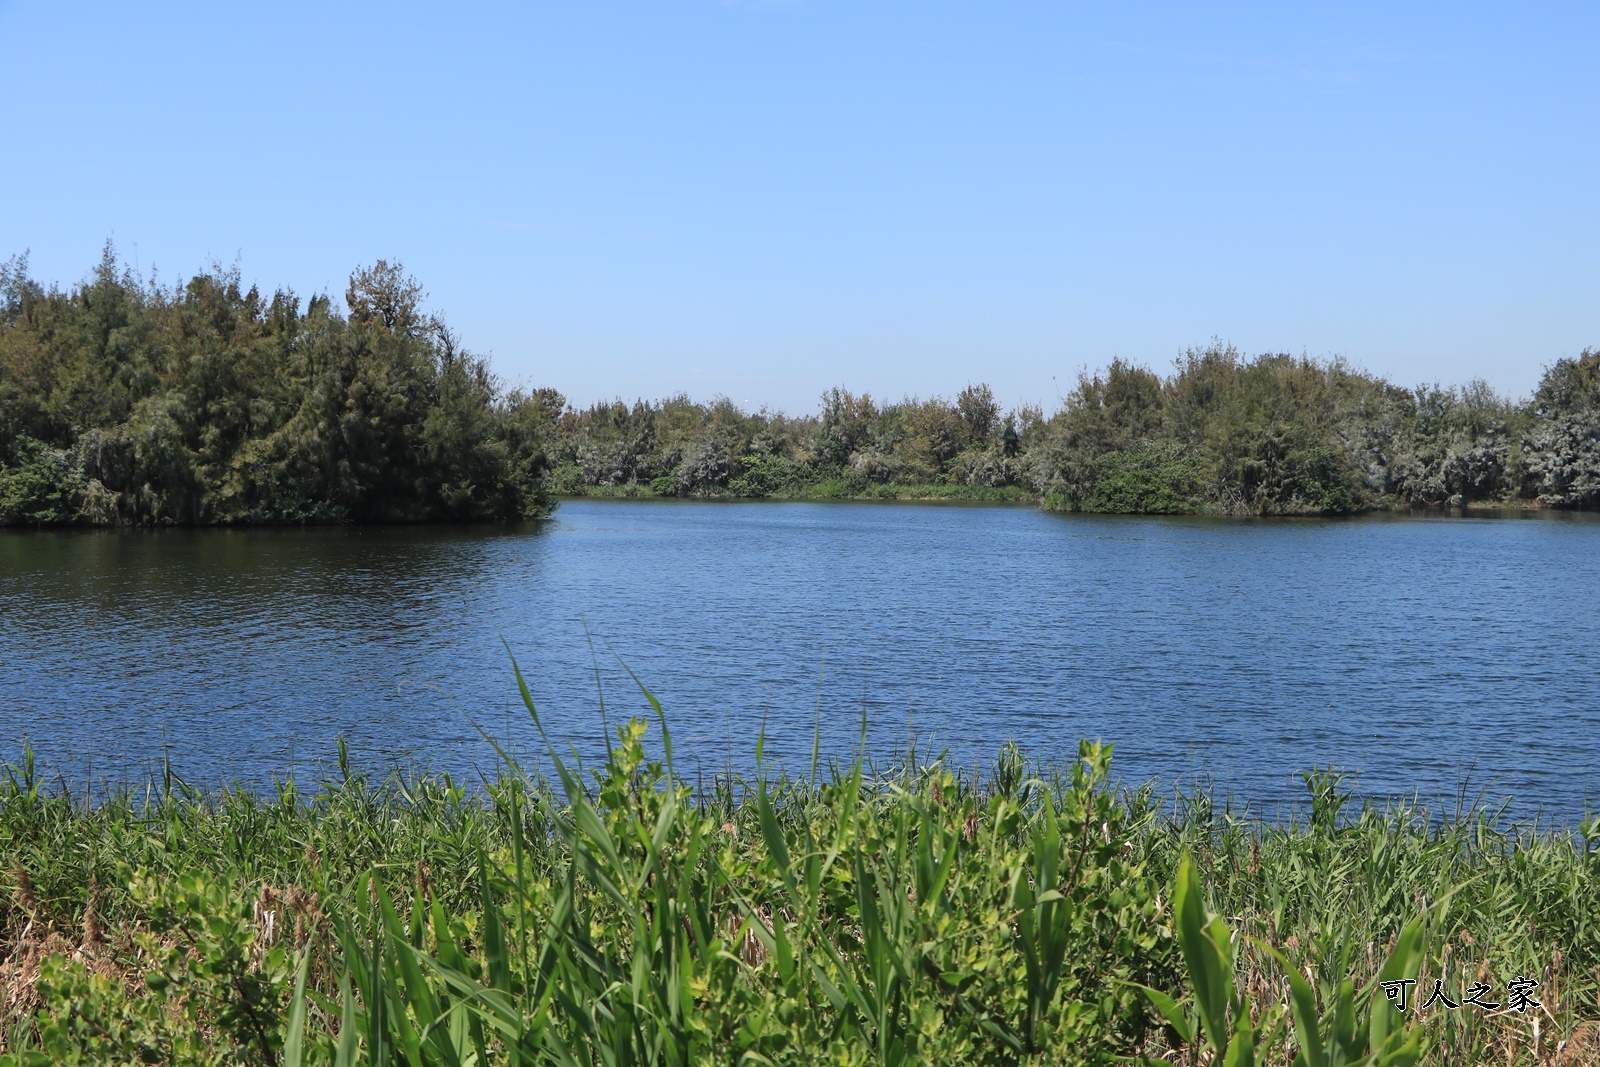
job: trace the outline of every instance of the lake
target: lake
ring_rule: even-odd
[[[591,759],[601,748],[600,694],[612,725],[648,709],[625,664],[665,705],[681,774],[749,770],[763,728],[768,756],[803,772],[819,721],[823,755],[849,755],[865,728],[868,753],[881,762],[916,744],[967,766],[992,759],[1007,738],[1038,759],[1070,759],[1081,736],[1115,741],[1119,777],[1162,786],[1206,780],[1267,812],[1303,794],[1297,771],[1315,764],[1348,767],[1368,794],[1513,798],[1510,815],[1570,822],[1600,803],[1600,516],[1538,513],[1489,518],[1398,515],[1328,521],[1048,515],[1031,508],[909,504],[566,501],[551,521],[504,526],[118,531],[0,531],[0,757],[15,760],[28,740],[43,766],[76,786],[144,780],[166,751],[184,777],[210,783],[326,773],[340,736],[364,768],[414,762],[464,775],[495,765],[481,731],[533,751],[538,739],[517,697],[507,647],[518,658],[549,731]]]

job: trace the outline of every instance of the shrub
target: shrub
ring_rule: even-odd
[[[83,476],[73,470],[67,451],[52,449],[42,442],[27,436],[20,436],[10,443],[9,455],[0,454],[0,524],[56,524],[73,522],[80,518],[85,489]]]
[[[1112,452],[1090,459],[1079,476],[1079,486],[1067,484],[1055,490],[1045,504],[1048,509],[1111,513],[1182,514],[1199,510],[1198,490],[1201,479],[1199,465],[1172,446],[1148,445],[1137,450]]]

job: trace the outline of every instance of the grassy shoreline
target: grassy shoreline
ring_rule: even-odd
[[[862,502],[885,501],[970,503],[1003,506],[1041,506],[1052,513],[1204,516],[1219,518],[1322,518],[1405,513],[1445,516],[1473,516],[1536,513],[1579,515],[1588,513],[1578,509],[1547,507],[1532,501],[1478,501],[1462,506],[1416,507],[1382,499],[1361,510],[1350,513],[1260,516],[1236,516],[1217,510],[1200,509],[1182,512],[1142,511],[1095,511],[1050,505],[1050,498],[1016,486],[996,488],[960,485],[871,485],[866,488],[828,483],[803,489],[751,496],[718,493],[683,496],[657,493],[647,484],[629,484],[589,487],[585,491],[551,494],[554,501],[595,499],[717,503],[818,501],[823,502]]]
[[[922,501],[948,501],[1003,504],[1037,504],[1041,498],[1021,487],[990,487],[942,484],[895,485],[879,484],[862,485],[836,480],[754,496],[741,496],[729,493],[704,493],[686,497],[655,492],[648,484],[633,483],[589,487],[582,492],[554,494],[554,499],[631,499],[721,501],[734,502],[763,500],[784,501],[866,501],[889,500]]]
[[[1009,748],[977,776],[930,762],[868,775],[859,763],[807,776],[720,780],[698,794],[671,773],[669,736],[646,746],[643,721],[619,729],[607,766],[551,784],[509,763],[478,791],[442,775],[396,773],[380,781],[342,770],[312,787],[285,781],[273,792],[193,789],[172,778],[88,805],[43,788],[27,766],[7,770],[0,792],[7,853],[0,899],[4,1064],[73,1062],[260,1063],[569,1063],[636,1062],[1100,1064],[1120,1055],[1171,1063],[1198,1062],[1142,985],[1193,1005],[1172,888],[1188,856],[1207,904],[1239,935],[1232,966],[1242,1012],[1267,1042],[1261,1062],[1288,1062],[1299,1039],[1288,1024],[1287,970],[1310,976],[1317,1004],[1332,1005],[1347,978],[1363,1013],[1383,1005],[1370,983],[1409,921],[1427,934],[1415,988],[1453,990],[1533,979],[1541,1011],[1415,1010],[1403,1020],[1428,1046],[1421,1062],[1578,1063],[1600,1017],[1600,929],[1591,889],[1600,870],[1600,819],[1571,834],[1521,832],[1480,809],[1445,818],[1415,807],[1356,807],[1335,774],[1308,774],[1305,818],[1275,825],[1238,815],[1203,793],[1166,810],[1149,794],[1108,791],[1109,748],[1085,744],[1070,767],[1038,767]]]

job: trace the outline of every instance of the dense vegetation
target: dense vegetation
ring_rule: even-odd
[[[558,762],[559,791],[507,760],[498,778],[472,790],[444,776],[395,775],[377,784],[347,769],[309,790],[285,781],[274,795],[196,791],[169,774],[147,791],[86,803],[41,787],[29,765],[10,769],[0,789],[8,887],[0,896],[5,1065],[60,1064],[896,1064],[1231,1064],[1592,1063],[1600,1042],[1600,931],[1592,896],[1600,865],[1600,818],[1568,834],[1504,828],[1488,810],[1439,815],[1415,806],[1355,807],[1336,774],[1307,773],[1308,806],[1299,822],[1266,823],[1200,794],[1159,806],[1149,793],[1108,790],[1109,748],[1085,743],[1070,768],[1031,767],[1009,747],[981,777],[913,759],[874,775],[857,763],[793,778],[769,773],[695,789],[672,773],[670,736],[659,737],[664,762],[646,756],[644,721],[619,728],[607,765],[583,776]],[[1415,981],[1405,1013],[1391,1004],[1374,980]],[[1435,983],[1457,1007],[1423,1006]]]
[[[501,393],[484,360],[464,350],[440,320],[422,311],[420,286],[383,261],[352,274],[342,315],[325,295],[302,302],[292,292],[243,291],[237,271],[201,274],[171,289],[118,268],[110,248],[90,278],[72,290],[46,289],[29,277],[22,258],[0,266],[0,523],[194,524],[251,522],[465,520],[539,514],[547,510],[538,403],[527,395]]]
[[[132,276],[109,250],[89,280],[65,292],[32,281],[21,258],[0,267],[0,523],[196,523],[482,519],[542,514],[549,495],[1035,499],[1054,509],[1104,512],[1326,514],[1390,506],[1529,505],[1600,508],[1600,351],[1550,364],[1532,399],[1515,403],[1486,386],[1401,388],[1342,363],[1276,353],[1249,358],[1220,343],[1186,352],[1166,378],[1121,361],[1080,380],[1054,415],[1030,404],[1006,412],[986,385],[971,385],[955,397],[884,402],[833,387],[813,415],[742,411],[727,399],[571,405],[554,389],[502,391],[483,359],[466,352],[439,318],[422,310],[419,285],[383,261],[353,274],[340,311],[328,297],[243,291],[237,272],[213,270],[170,289]]]
[[[1080,380],[1054,416],[1033,405],[1003,412],[987,385],[968,386],[954,399],[908,399],[886,404],[836,388],[824,393],[820,413],[802,419],[771,412],[745,414],[725,399],[702,405],[680,396],[658,404],[617,402],[561,411],[549,444],[552,491],[567,494],[695,496],[962,496],[979,499],[1036,498],[1052,509],[1106,512],[1261,514],[1345,513],[1374,507],[1521,504],[1578,508],[1600,507],[1600,351],[1550,365],[1532,401],[1516,404],[1479,381],[1463,388],[1402,389],[1339,362],[1272,354],[1246,359],[1230,347],[1215,344],[1185,353],[1167,378],[1121,361]]]

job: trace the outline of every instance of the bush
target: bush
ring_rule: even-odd
[[[1343,456],[1331,447],[1315,446],[1291,452],[1285,459],[1283,476],[1278,498],[1279,509],[1282,513],[1309,512],[1327,514],[1346,514],[1356,509],[1356,498],[1351,486],[1351,477]]]
[[[732,460],[727,441],[715,436],[692,446],[686,453],[675,474],[675,492],[679,495],[713,496],[727,487],[732,471]]]
[[[1600,507],[1600,409],[1593,412],[1574,412],[1541,420],[1528,437],[1525,450],[1528,479],[1541,505],[1554,507],[1589,508]]]
[[[548,492],[555,495],[577,495],[582,493],[586,485],[582,471],[575,463],[566,463],[552,469],[548,474],[546,484]]]
[[[0,524],[61,524],[77,521],[81,516],[85,488],[82,476],[73,470],[67,452],[50,448],[42,442],[27,436],[21,436],[12,441],[8,456],[0,453]]]
[[[1083,511],[1110,513],[1177,514],[1195,510],[1192,501],[1180,495],[1161,473],[1148,469],[1126,469],[1097,480],[1083,505]]]
[[[1086,474],[1088,485],[1086,491],[1074,492],[1071,486],[1055,490],[1046,503],[1048,509],[1110,513],[1183,514],[1200,510],[1198,492],[1200,473],[1198,465],[1171,446],[1148,446],[1140,450],[1112,452],[1092,459]]]
[[[727,487],[731,496],[756,498],[791,494],[818,481],[817,473],[805,464],[779,456],[750,453],[739,458],[741,472],[729,480]]]

